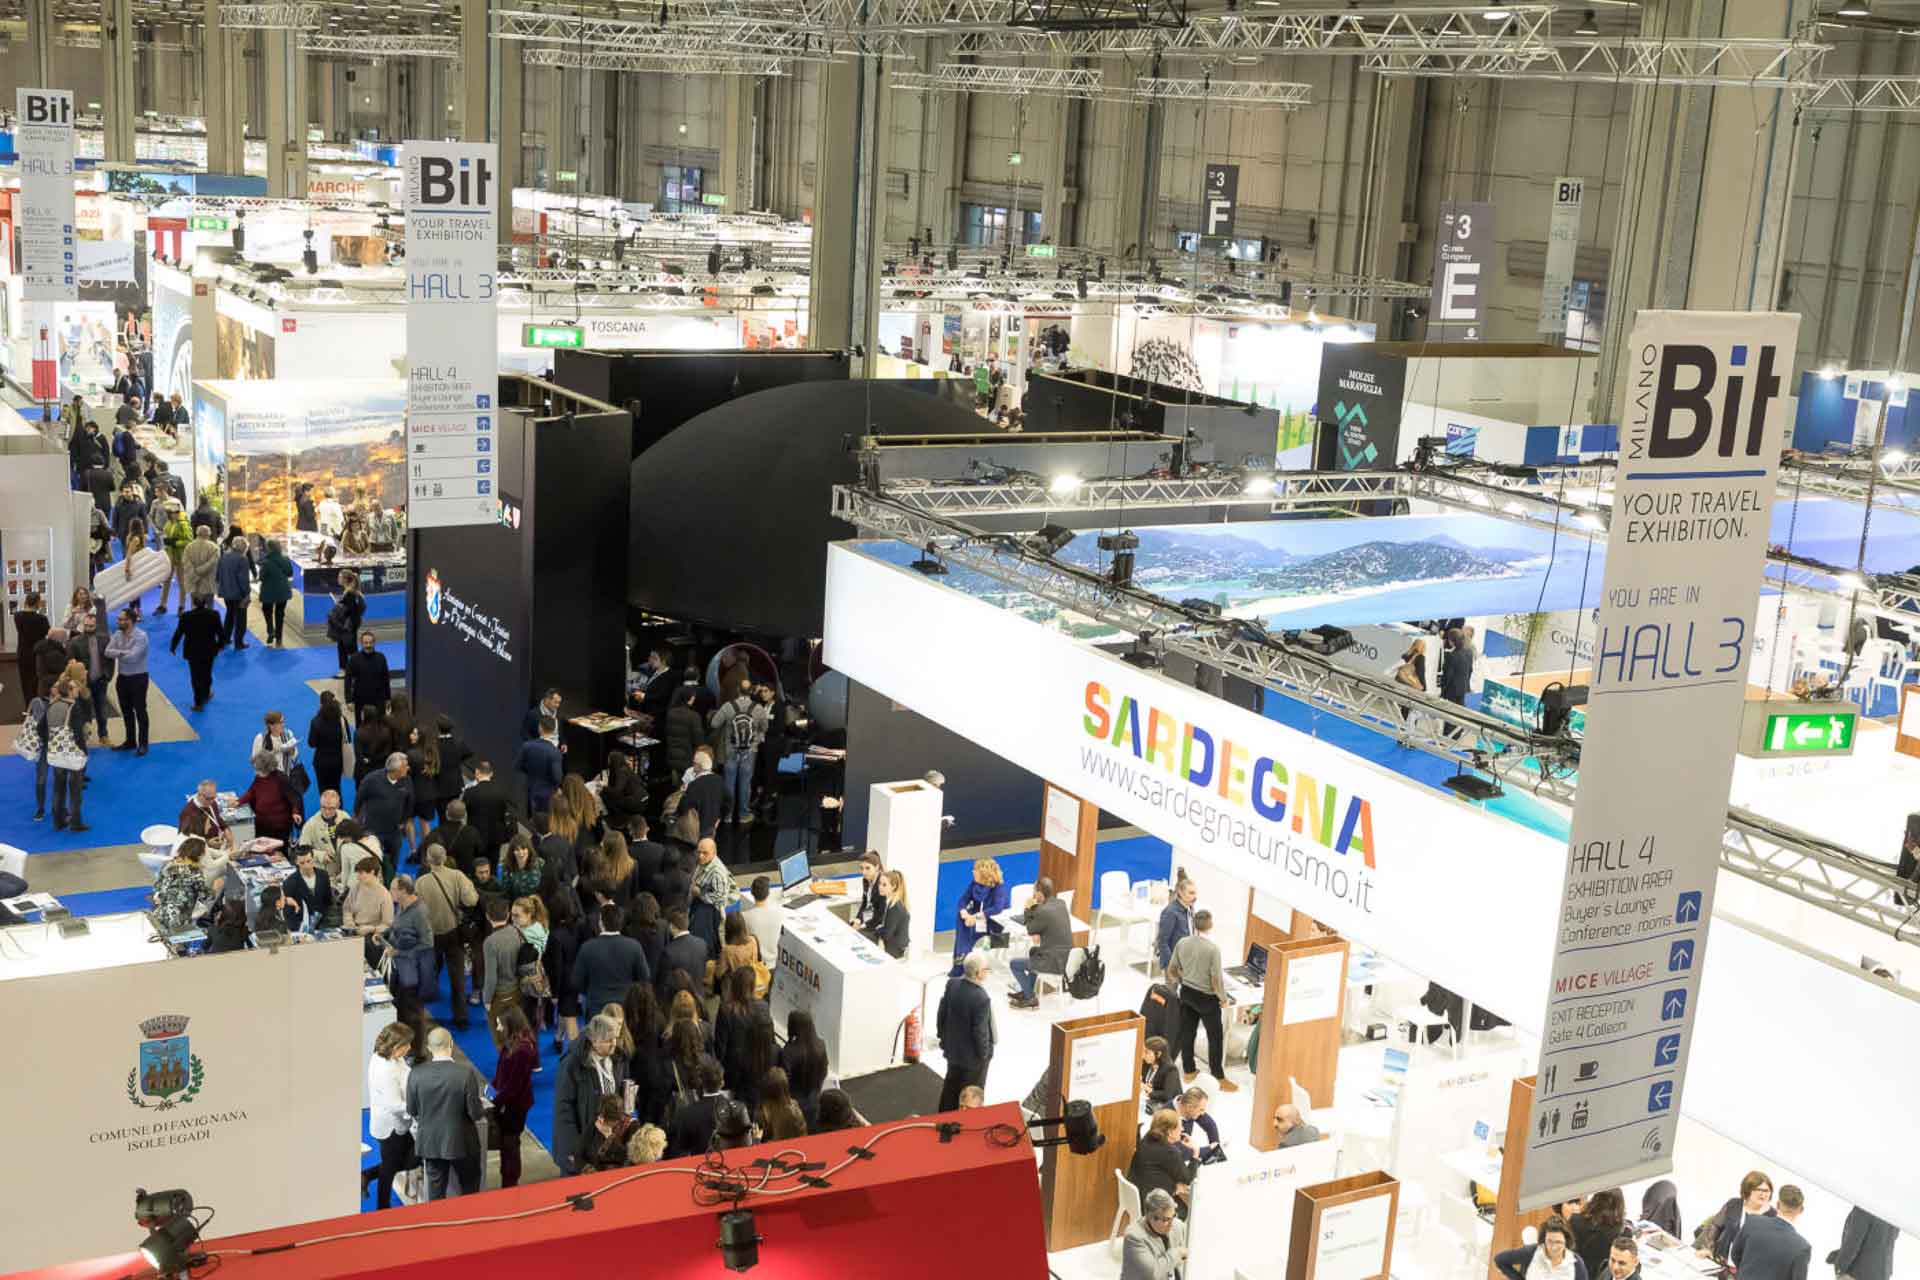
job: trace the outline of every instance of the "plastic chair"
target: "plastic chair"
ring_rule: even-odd
[[[1058,892],[1057,896],[1071,916],[1073,910],[1073,899],[1075,890],[1071,889],[1066,889]]]
[[[1132,926],[1143,923],[1151,924],[1157,916],[1140,903],[1125,871],[1116,870],[1102,873],[1099,883],[1099,906],[1090,918],[1096,931],[1106,924],[1118,922],[1121,928],[1120,960],[1123,965],[1131,963]]]
[[[1043,999],[1049,989],[1058,994],[1064,995],[1067,991],[1073,975],[1085,959],[1086,949],[1079,947],[1074,947],[1069,951],[1064,972],[1059,974],[1043,973],[1035,972],[1035,996]]]
[[[1294,1078],[1290,1076],[1288,1081],[1289,1087],[1289,1101],[1298,1110],[1303,1121],[1309,1120],[1313,1104],[1309,1092]]]
[[[1023,914],[1030,904],[1034,889],[1034,884],[1029,883],[1013,886],[1009,891],[1009,909],[1016,916]]]
[[[1128,1181],[1123,1172],[1117,1169],[1113,1171],[1117,1182],[1118,1206],[1110,1229],[1108,1248],[1111,1256],[1120,1257],[1122,1252],[1123,1220],[1128,1226],[1140,1220],[1142,1215],[1140,1194],[1137,1187]]]
[[[1482,1219],[1472,1201],[1460,1195],[1445,1195],[1440,1197],[1437,1215],[1438,1225],[1453,1237],[1460,1250],[1456,1270],[1461,1274],[1484,1275],[1488,1265],[1482,1251],[1491,1246],[1492,1226]]]

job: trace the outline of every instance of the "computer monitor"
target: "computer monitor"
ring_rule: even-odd
[[[808,854],[803,848],[781,859],[778,868],[782,889],[790,891],[809,882],[811,878]]]

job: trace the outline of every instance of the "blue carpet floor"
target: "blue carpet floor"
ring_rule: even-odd
[[[273,649],[252,638],[246,651],[223,653],[215,662],[212,701],[199,713],[191,712],[191,684],[184,659],[166,652],[177,614],[153,617],[158,591],[142,598],[143,626],[151,640],[150,674],[153,682],[186,718],[200,740],[153,744],[147,757],[98,749],[91,753],[84,809],[89,832],[54,831],[50,819],[33,822],[33,764],[13,755],[0,757],[0,841],[35,854],[135,843],[146,825],[172,823],[201,777],[215,777],[222,790],[243,790],[253,779],[247,752],[267,710],[282,710],[290,730],[304,742],[307,725],[318,706],[318,695],[304,682],[332,676],[338,667],[332,646]],[[402,644],[381,645],[395,670],[403,666]],[[123,726],[117,718],[111,722],[110,741],[119,742]],[[307,799],[309,812],[318,804],[311,789]],[[352,805],[350,782],[344,802]]]

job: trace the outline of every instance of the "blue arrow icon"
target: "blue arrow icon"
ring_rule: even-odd
[[[1684,923],[1697,922],[1700,917],[1702,895],[1698,890],[1680,894],[1674,914],[1676,923]]]
[[[1662,999],[1661,1014],[1661,1021],[1671,1021],[1683,1018],[1686,1010],[1687,994],[1683,988],[1666,991]]]
[[[1659,1066],[1671,1065],[1677,1061],[1681,1039],[1680,1034],[1668,1034],[1660,1037],[1656,1042],[1654,1054],[1654,1065]]]
[[[1672,1106],[1672,1081],[1657,1081],[1650,1086],[1648,1102],[1648,1112],[1653,1113],[1664,1112]]]
[[[1678,972],[1690,970],[1693,958],[1694,942],[1690,939],[1683,939],[1672,942],[1669,959],[1669,972]]]

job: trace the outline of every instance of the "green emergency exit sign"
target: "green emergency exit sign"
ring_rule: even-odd
[[[1853,753],[1860,710],[1846,701],[1772,700],[1746,702],[1742,728],[1741,753],[1753,757],[1844,755]]]
[[[1845,751],[1850,749],[1855,728],[1856,713],[1836,711],[1809,714],[1793,713],[1768,716],[1764,742],[1767,753],[1800,753],[1820,751]]]
[[[559,348],[576,349],[584,346],[584,330],[577,326],[543,325],[523,325],[522,346],[529,348]]]
[[[704,204],[713,207],[724,207],[726,203],[726,195],[718,193],[704,193],[702,199]]]
[[[230,229],[229,220],[223,216],[191,214],[188,220],[188,229],[194,231],[224,232]]]
[[[1026,246],[1026,251],[1029,257],[1038,258],[1052,258],[1057,256],[1057,246],[1049,244],[1041,244],[1037,243]]]

